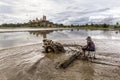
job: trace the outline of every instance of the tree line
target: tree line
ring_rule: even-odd
[[[32,28],[39,27],[65,27],[63,28],[67,27],[71,27],[70,28],[74,27],[81,28],[120,28],[120,26],[118,22],[116,24],[112,25],[104,23],[105,24],[92,24],[94,23],[89,24],[79,25],[80,24],[76,25],[72,24],[69,25],[59,24],[48,21],[43,21],[39,22],[35,22],[21,23],[15,23],[17,24],[9,23],[10,24],[5,23],[0,25],[0,27],[13,27],[17,28],[22,27],[34,27]]]

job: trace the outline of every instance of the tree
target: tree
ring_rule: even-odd
[[[109,26],[109,24],[108,26],[105,22],[102,26],[104,28],[108,28]]]
[[[116,25],[119,26],[119,23],[117,21]]]

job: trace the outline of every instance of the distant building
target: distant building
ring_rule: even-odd
[[[55,27],[57,25],[54,25],[54,23],[47,20],[45,15],[44,14],[41,18],[37,18],[33,20],[29,20],[30,27],[31,26],[38,27],[38,26],[45,27]]]
[[[43,19],[41,20],[46,21],[46,17],[47,16],[43,15]]]
[[[40,19],[36,18],[36,22],[39,22],[39,20]]]
[[[32,22],[36,22],[36,20],[32,20]]]
[[[29,20],[29,23],[32,23],[32,20]]]
[[[43,14],[42,18],[38,19],[37,17],[35,20],[29,20],[29,23],[33,22],[37,22],[46,21],[46,16],[44,15]]]

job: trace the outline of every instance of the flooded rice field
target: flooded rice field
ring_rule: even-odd
[[[44,30],[35,30],[15,31],[6,31],[2,30],[0,33],[0,80],[120,80],[120,48],[119,50],[120,44],[120,35],[119,31],[107,30],[90,30],[70,29],[57,29],[53,30],[51,29],[46,30],[42,29]],[[86,40],[85,40],[87,36],[91,36],[96,45],[96,55],[97,59],[93,60],[96,62],[85,61],[79,60],[74,61],[68,68],[64,69],[57,69],[55,68],[58,62],[60,62],[73,53],[73,52],[58,54],[49,53],[49,54],[42,53],[43,49],[42,46],[42,42],[43,38],[51,39],[55,41],[58,41],[63,44],[77,44],[84,45],[86,44]],[[69,51],[69,50],[70,49],[66,48],[65,49]]]
[[[44,38],[51,39],[55,41],[59,41],[60,42],[68,44],[66,43],[68,43],[84,45],[86,44],[86,40],[85,40],[87,36],[91,36],[96,45],[97,49],[97,51],[113,53],[120,53],[119,49],[120,45],[120,31],[108,30],[88,30],[72,29],[52,29],[54,30],[50,29],[37,29],[39,30],[30,29],[26,30],[26,29],[21,30],[17,29],[18,30],[0,30],[0,49],[9,48],[19,46],[29,45],[34,44],[41,43],[43,39]]]

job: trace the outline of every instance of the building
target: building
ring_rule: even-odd
[[[46,16],[44,14],[42,20],[45,21],[46,21]]]
[[[41,27],[39,26],[44,27],[53,27],[54,26],[55,27],[54,23],[47,20],[45,15],[43,15],[42,18],[37,18],[33,20],[29,20],[29,21],[30,26],[39,27],[37,26]]]
[[[44,15],[43,14],[42,18],[38,19],[37,17],[35,20],[29,20],[29,23],[33,22],[37,22],[46,21],[46,16]]]

